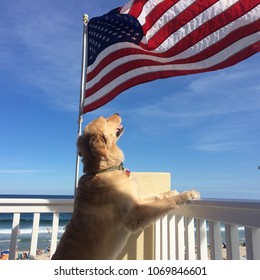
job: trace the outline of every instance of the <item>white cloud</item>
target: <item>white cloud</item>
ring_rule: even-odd
[[[50,170],[42,170],[26,169],[2,169],[1,171],[0,169],[0,174],[28,174],[35,173],[50,172]]]
[[[82,33],[81,17],[77,22],[68,8],[57,9],[56,4],[50,5],[45,1],[19,1],[15,5],[10,1],[5,7],[9,16],[2,20],[2,26],[0,33],[3,43],[0,47],[0,53],[1,63],[0,70],[9,71],[15,79],[26,85],[35,88],[34,95],[43,99],[52,106],[59,106],[66,110],[72,110],[74,111],[78,109],[78,100],[80,84],[81,53]],[[11,14],[12,7],[14,10]]]
[[[260,137],[260,126],[258,121],[260,117],[260,68],[255,66],[259,60],[259,55],[247,62],[231,68],[215,72],[194,76],[193,79],[188,78],[189,83],[177,92],[163,92],[158,86],[159,91],[155,99],[156,93],[148,100],[141,105],[126,109],[127,118],[132,119],[137,125],[140,131],[145,134],[149,132],[153,137],[165,137],[172,135],[186,138],[186,141],[190,143],[190,148],[202,151],[237,151],[255,148],[257,144],[257,136]]]
[[[212,152],[225,151],[232,151],[237,149],[237,143],[233,142],[221,142],[223,143],[218,142],[216,143],[201,143],[193,147],[197,150]]]

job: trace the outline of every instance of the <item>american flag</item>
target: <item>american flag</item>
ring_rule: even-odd
[[[88,47],[86,89],[83,105],[83,113],[93,110],[105,104],[125,90],[136,85],[157,79],[216,70],[231,66],[260,51],[260,0],[131,0],[125,5],[102,16],[91,19],[88,24]]]

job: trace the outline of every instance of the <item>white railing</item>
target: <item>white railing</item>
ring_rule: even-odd
[[[205,260],[210,259],[218,260],[223,259],[239,259],[260,260],[260,201],[252,200],[196,200],[177,210],[173,215],[169,215],[156,223],[155,230],[155,259],[173,259],[182,260],[186,259],[190,260],[199,259]],[[239,242],[239,233],[244,235],[242,238],[244,247],[241,247],[241,238]]]
[[[248,259],[260,259],[260,201],[246,200],[199,200],[191,202],[185,206],[178,209],[175,212],[156,222],[154,229],[154,259],[165,259],[190,260],[199,259],[203,260],[208,259],[241,259],[241,257]],[[12,213],[13,215],[11,234],[11,239],[9,249],[10,252],[9,259],[16,259],[16,255],[17,241],[19,234],[20,215],[24,213],[33,213],[33,219],[30,249],[30,259],[36,259],[37,245],[39,231],[40,217],[41,213],[52,213],[53,216],[52,223],[50,247],[50,255],[51,257],[57,247],[59,218],[60,213],[71,213],[73,209],[73,199],[11,199],[5,198],[0,200],[0,213]],[[244,249],[246,253],[241,254],[240,249],[239,232],[244,235]],[[226,248],[222,249],[224,241]]]
[[[11,234],[11,239],[9,251],[10,251],[9,257],[10,261],[16,259],[16,255],[17,241],[19,233],[20,215],[24,213],[33,213],[33,220],[31,241],[30,250],[30,259],[36,259],[37,245],[39,231],[40,217],[41,213],[53,213],[51,236],[50,253],[50,258],[54,252],[57,246],[58,235],[59,215],[61,213],[71,213],[73,209],[73,199],[11,199],[5,198],[0,200],[0,213],[13,213],[13,218]],[[1,241],[1,235],[0,238]]]

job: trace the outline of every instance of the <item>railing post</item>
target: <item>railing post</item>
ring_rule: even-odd
[[[194,218],[186,217],[185,218],[185,243],[186,259],[189,260],[194,260],[196,259],[195,250],[195,241],[194,222]]]
[[[168,251],[169,257],[168,255],[169,260],[176,260],[176,236],[175,219],[175,215],[171,214],[169,214],[168,217],[168,229],[169,243],[169,247]]]
[[[221,234],[220,222],[214,222],[210,221],[209,224],[210,242],[210,253],[211,259],[216,260],[222,260],[222,259]]]
[[[168,221],[167,216],[166,216],[161,219],[161,243],[162,247],[161,254],[161,259],[163,260],[167,260],[168,258],[168,243],[169,245],[168,238]]]
[[[53,213],[53,217],[52,232],[51,240],[50,253],[50,260],[52,256],[55,252],[57,245],[58,232],[59,218],[59,213]]]
[[[246,227],[245,229],[246,247],[247,256],[247,260],[260,260],[260,229],[254,228],[250,228]]]
[[[159,220],[157,220],[154,225],[154,259],[157,260],[161,260],[161,228],[160,230],[161,225],[161,221]]]
[[[15,260],[16,251],[17,241],[18,234],[19,230],[20,217],[20,213],[14,213],[13,216],[12,232],[11,235],[10,251],[9,258],[11,260]]]
[[[206,220],[201,219],[197,219],[196,222],[196,236],[197,254],[197,259],[200,260],[208,260],[208,252],[207,239],[207,235]]]
[[[184,217],[182,216],[176,216],[176,259],[179,260],[185,260],[185,248],[184,231]]]
[[[40,214],[41,213],[34,213],[33,221],[32,236],[31,241],[30,254],[29,259],[36,259],[37,243],[39,230]]]
[[[239,260],[240,258],[239,244],[238,229],[237,225],[235,225],[225,224],[225,233],[226,239],[227,255],[227,259],[230,260]]]

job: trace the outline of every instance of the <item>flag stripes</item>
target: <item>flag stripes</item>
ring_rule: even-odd
[[[132,42],[114,42],[99,53],[95,61],[87,67],[87,88],[84,103],[84,113],[95,109],[103,105],[125,90],[135,85],[157,79],[216,70],[233,65],[260,51],[260,0],[184,0],[132,0],[119,10],[121,14],[126,14],[137,19],[142,26],[143,34],[141,41],[137,44]]]

